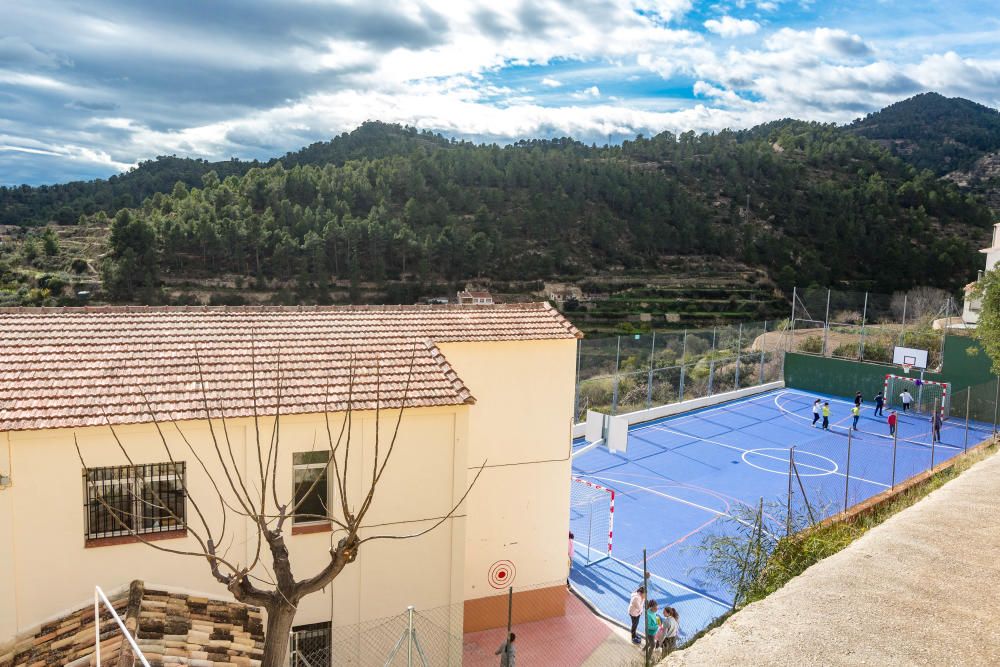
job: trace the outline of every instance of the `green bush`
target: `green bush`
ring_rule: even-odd
[[[858,345],[854,343],[844,343],[835,348],[832,353],[832,356],[841,358],[856,359],[858,356]]]
[[[823,339],[818,336],[809,336],[799,344],[799,351],[818,354],[823,352]]]

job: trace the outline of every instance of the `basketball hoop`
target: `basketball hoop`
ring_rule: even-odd
[[[912,367],[912,364],[908,364],[904,363],[902,366],[904,373],[908,375]]]

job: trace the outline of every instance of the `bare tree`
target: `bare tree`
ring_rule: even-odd
[[[372,534],[362,537],[365,519],[375,502],[379,485],[397,444],[404,411],[410,406],[409,393],[418,345],[414,346],[401,396],[384,401],[397,407],[383,408],[381,360],[377,357],[367,359],[375,368],[358,368],[358,354],[349,354],[347,399],[331,405],[329,382],[325,386],[324,427],[309,443],[296,443],[296,451],[319,451],[318,443],[330,453],[326,464],[303,493],[292,492],[293,498],[280,498],[277,483],[280,448],[285,447],[281,433],[282,383],[280,352],[277,358],[274,389],[274,410],[266,415],[272,420],[270,434],[262,433],[259,400],[262,390],[257,373],[256,353],[251,342],[252,417],[256,467],[241,474],[230,438],[228,419],[221,401],[212,406],[200,356],[195,352],[202,408],[209,427],[211,446],[207,452],[199,452],[176,421],[170,422],[199,469],[209,479],[214,498],[194,498],[184,480],[182,490],[196,521],[185,521],[157,491],[156,486],[138,478],[151,497],[138,497],[138,512],[130,512],[98,498],[99,505],[112,517],[114,525],[151,548],[174,555],[205,560],[214,578],[225,586],[238,601],[265,609],[267,620],[262,667],[280,667],[287,659],[289,635],[300,599],[326,587],[357,558],[364,543],[379,539],[408,540],[429,533],[453,516],[469,494],[485,466],[484,461],[458,502],[443,516],[427,518],[434,523],[419,532],[403,535]],[[375,423],[374,452],[370,470],[362,473],[360,498],[350,498],[350,465],[354,440],[355,382],[360,376],[370,380],[373,374],[375,385],[374,414]],[[292,517],[331,524],[332,536],[328,562],[318,571],[299,579],[294,574],[284,534]],[[156,512],[185,527],[199,547],[195,550],[175,549],[149,539],[137,529],[148,512]],[[254,544],[253,556],[243,563],[228,554],[233,541],[231,525],[245,521],[256,532],[247,536],[248,544]],[[332,471],[332,483],[324,514],[302,514],[300,506],[317,491],[320,481]],[[179,461],[165,434],[163,421],[157,416],[145,391],[138,389],[171,465]],[[395,413],[390,437],[383,443],[380,426],[386,412]],[[135,465],[112,422],[106,418],[115,442],[130,465]],[[213,475],[209,467],[219,465],[222,475]],[[86,470],[83,453],[77,443],[79,459]],[[371,397],[357,402],[370,406]],[[208,506],[218,503],[217,515]],[[231,530],[227,547],[227,526]]]

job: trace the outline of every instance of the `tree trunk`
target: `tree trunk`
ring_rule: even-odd
[[[281,601],[265,608],[267,615],[267,622],[261,667],[288,667],[289,636],[293,625],[296,608]]]

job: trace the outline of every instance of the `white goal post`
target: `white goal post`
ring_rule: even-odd
[[[904,375],[886,374],[884,384],[884,395],[887,407],[897,407],[903,405],[900,396],[904,390],[909,392],[912,397],[912,409],[919,413],[932,411],[936,399],[942,419],[947,419],[950,413],[950,383],[927,380]]]
[[[571,485],[570,530],[574,536],[574,542],[581,544],[586,551],[587,565],[609,558],[612,554],[615,494],[614,490],[580,478],[572,478]],[[602,554],[595,559],[593,554]]]

